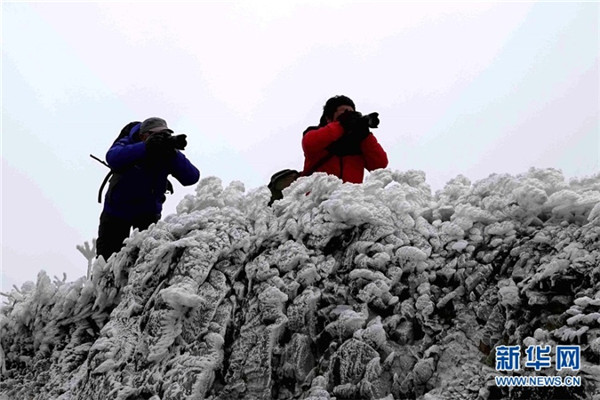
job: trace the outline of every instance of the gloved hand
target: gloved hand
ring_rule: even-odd
[[[171,136],[163,132],[153,134],[147,138],[145,142],[146,146],[146,150],[148,159],[153,162],[162,161],[166,160],[175,155],[175,150],[174,143]]]
[[[328,146],[328,150],[332,153],[339,156],[354,155],[361,154],[361,150],[360,146],[362,141],[370,134],[370,122],[368,116],[361,116],[352,125],[350,129],[345,131],[343,136]]]
[[[347,111],[338,116],[337,120],[344,129],[345,133],[351,131],[357,122],[358,122],[362,115],[360,112],[352,111]]]
[[[369,135],[370,131],[369,120],[368,116],[361,117],[356,123],[354,127],[349,133],[350,140],[359,143],[363,140]]]

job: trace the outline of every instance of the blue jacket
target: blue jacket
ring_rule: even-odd
[[[184,186],[192,185],[198,182],[200,175],[199,170],[178,150],[173,158],[160,164],[154,164],[149,162],[146,155],[146,144],[139,139],[137,127],[133,129],[129,135],[115,142],[108,151],[106,155],[106,160],[113,172],[104,203],[104,211],[109,214],[130,220],[143,215],[161,215],[167,184],[167,178],[170,173]]]

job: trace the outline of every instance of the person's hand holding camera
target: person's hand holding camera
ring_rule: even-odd
[[[369,135],[370,131],[369,121],[366,116],[360,118],[356,123],[353,130],[350,132],[350,136],[351,136],[353,140],[359,143],[363,140]]]
[[[367,115],[363,115],[358,112],[354,112],[358,114],[358,118],[353,122],[349,131],[346,131],[346,135],[350,143],[355,143],[353,144],[358,145],[371,133],[369,129],[377,128],[380,122],[378,112],[371,113]]]
[[[161,161],[165,160],[175,155],[175,149],[172,137],[169,133],[165,132],[158,132],[152,134],[145,140],[146,148],[147,155],[150,160],[154,162]]]
[[[377,111],[363,116],[360,112],[348,110],[337,117],[337,120],[344,129],[344,135],[339,139],[329,145],[327,150],[336,155],[341,156],[361,154],[360,144],[371,133],[369,129],[377,128],[380,122]]]
[[[352,130],[356,124],[360,119],[362,115],[360,112],[352,111],[348,110],[343,113],[337,117],[337,120],[343,128],[346,133]]]

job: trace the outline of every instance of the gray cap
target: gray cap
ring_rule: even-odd
[[[152,117],[143,121],[140,128],[140,133],[144,133],[150,131],[156,131],[163,130],[167,129],[173,132],[173,131],[169,129],[165,120],[157,117]]]

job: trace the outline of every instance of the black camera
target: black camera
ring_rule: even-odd
[[[374,112],[367,115],[362,116],[361,118],[367,120],[367,125],[368,123],[369,128],[378,128],[380,121],[378,117],[379,114],[376,112]]]
[[[184,150],[187,144],[186,135],[184,134],[180,134],[178,135],[171,135],[167,138],[171,144],[175,149]]]
[[[165,144],[174,149],[184,150],[187,145],[187,139],[186,141],[187,136],[185,134],[173,135],[170,130],[165,130],[163,131],[154,133],[152,136],[156,136],[158,140]]]

